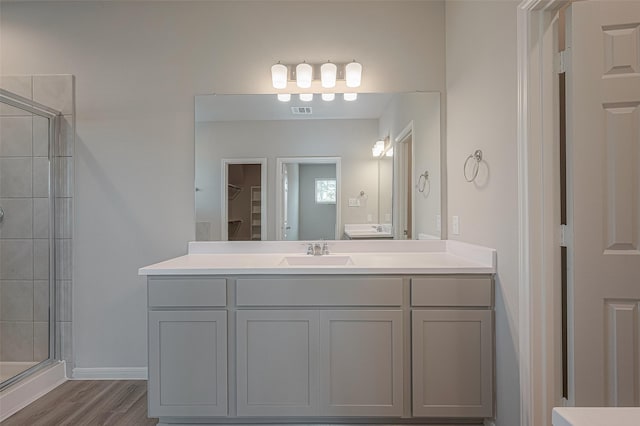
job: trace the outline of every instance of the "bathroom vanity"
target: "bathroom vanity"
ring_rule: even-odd
[[[160,424],[361,423],[425,424],[440,421],[455,424],[467,424],[494,416],[494,370],[493,277],[496,265],[495,250],[451,241],[332,241],[329,255],[311,256],[301,242],[220,242],[190,243],[188,255],[140,269],[140,274],[148,276],[148,347],[149,359],[148,416],[160,418]]]

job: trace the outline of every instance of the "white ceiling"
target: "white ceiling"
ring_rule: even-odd
[[[293,95],[290,102],[279,102],[275,94],[249,95],[201,95],[195,97],[195,122],[218,121],[266,120],[332,119],[378,119],[393,96],[393,93],[359,93],[356,101],[344,101],[341,94],[337,94],[335,100],[330,102],[322,101],[320,95],[316,93],[312,102],[303,102],[299,100],[297,95]],[[312,107],[312,115],[294,115],[291,111],[291,107]]]

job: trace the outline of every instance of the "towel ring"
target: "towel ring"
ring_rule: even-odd
[[[417,181],[416,187],[418,190],[418,192],[423,193],[425,197],[428,197],[430,193],[430,187],[429,172],[425,170],[425,172],[419,176],[418,183]],[[425,187],[427,190],[426,195],[425,192]]]
[[[468,156],[465,162],[463,167],[463,171],[464,177],[467,182],[474,182],[477,177],[479,170],[479,165],[482,160],[482,155],[483,157],[482,151],[478,149],[473,154]],[[475,161],[473,169],[472,176],[470,177],[467,176],[467,166],[470,159],[474,159]]]

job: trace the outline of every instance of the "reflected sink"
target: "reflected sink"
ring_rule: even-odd
[[[297,266],[335,266],[352,265],[353,262],[350,256],[334,255],[327,255],[317,256],[303,255],[301,256],[290,256],[284,257],[280,264],[280,265]]]

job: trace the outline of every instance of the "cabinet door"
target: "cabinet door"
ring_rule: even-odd
[[[413,310],[412,315],[412,339],[413,415],[417,417],[472,417],[477,418],[493,416],[493,339],[492,310]]]
[[[227,401],[227,330],[226,311],[152,311],[148,313],[149,339],[149,363],[148,400],[150,417],[171,416],[226,416],[228,412]]]
[[[402,385],[403,363],[402,312],[397,310],[320,311],[320,366],[321,412],[323,416],[374,416],[397,417],[402,416],[403,400]]]
[[[237,416],[318,416],[318,311],[246,310],[237,312]]]

